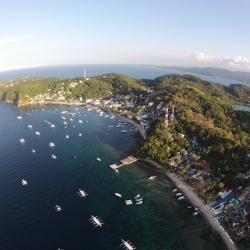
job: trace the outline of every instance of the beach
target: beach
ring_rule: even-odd
[[[223,228],[216,219],[215,219],[210,210],[206,205],[203,200],[199,197],[198,196],[192,187],[183,182],[182,180],[172,173],[168,172],[167,174],[166,172],[166,176],[173,181],[178,189],[182,191],[182,192],[195,207],[199,207],[202,213],[201,213],[207,220],[210,225],[213,229],[215,231],[221,236],[229,250],[237,250],[237,248]],[[157,167],[162,169],[163,167],[162,165],[152,160],[148,159],[139,159],[145,161]]]

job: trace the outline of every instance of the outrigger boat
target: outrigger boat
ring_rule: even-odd
[[[173,189],[173,192],[177,192],[178,190],[177,189]]]
[[[77,192],[78,196],[82,197],[86,197],[88,195],[86,191],[84,190],[79,189],[79,192]]]
[[[22,116],[17,116],[17,119],[22,119]]]
[[[181,193],[177,193],[176,196],[182,196],[182,194]]]
[[[49,143],[49,147],[53,147],[52,148],[56,146],[55,143],[51,142]]]
[[[61,212],[62,210],[63,209],[59,206],[61,205],[57,205],[54,207],[56,211]]]
[[[91,218],[89,220],[91,224],[95,227],[100,226],[98,227],[103,227],[101,226],[105,223],[97,216],[95,216],[91,215]]]
[[[136,204],[138,205],[139,204],[143,204],[143,203],[142,199],[141,201],[137,201]]]
[[[28,125],[28,128],[32,128],[33,126],[32,125]]]
[[[139,194],[134,197],[136,199],[140,198],[140,194]]]
[[[127,240],[129,241],[126,241],[122,239],[122,244],[120,245],[123,249],[128,250],[133,250],[137,248],[130,242],[132,241]]]
[[[95,158],[99,161],[101,161],[101,159],[99,158]]]
[[[22,185],[27,185],[28,183],[26,180],[22,179]]]
[[[39,136],[41,133],[37,131],[34,133]]]
[[[153,176],[149,177],[150,180],[152,180],[156,179],[157,176]]]
[[[32,153],[35,153],[36,152],[35,149],[32,149]]]
[[[21,138],[20,141],[20,143],[25,143],[25,139]]]
[[[56,156],[52,154],[52,156],[51,154],[52,159],[56,159],[57,157]]]
[[[81,137],[82,135],[82,133],[79,133],[78,136]]]

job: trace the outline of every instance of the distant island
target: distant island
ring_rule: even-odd
[[[130,120],[146,131],[146,139],[136,155],[141,159],[156,163],[162,168],[163,172],[171,176],[173,180],[177,177],[191,187],[194,191],[210,208],[208,217],[212,213],[218,220],[232,239],[237,239],[239,245],[244,246],[250,243],[250,233],[248,227],[250,220],[250,112],[233,109],[232,104],[250,105],[250,87],[242,84],[233,84],[227,86],[202,80],[198,76],[188,75],[166,75],[152,79],[137,79],[121,74],[109,73],[92,77],[69,78],[65,79],[31,77],[21,78],[0,82],[0,99],[18,106],[29,104],[60,103],[70,105],[85,105],[94,106],[110,112],[116,115]],[[196,196],[192,192],[192,197]]]
[[[183,71],[195,73],[203,75],[213,76],[217,77],[226,78],[242,82],[246,83],[250,85],[250,72],[234,71],[224,69],[220,68],[208,67],[204,68],[194,67],[182,67],[178,66],[164,67],[164,66],[161,68],[165,68]]]

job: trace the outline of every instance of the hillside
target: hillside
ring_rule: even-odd
[[[100,97],[108,97],[117,94],[128,94],[132,92],[141,91],[145,90],[145,87],[140,85],[138,80],[124,75],[114,73],[85,79],[83,78],[69,78],[61,80],[57,78],[34,78],[16,79],[8,81],[0,81],[0,98],[6,101],[17,105],[21,105],[29,102],[38,96],[41,95],[49,101],[56,101],[60,100],[62,101],[72,99],[83,100],[83,101],[89,98]]]
[[[250,72],[234,71],[219,68],[209,67],[204,68],[194,67],[183,67],[173,66],[171,67],[165,67],[168,68],[189,72],[205,75],[219,77],[226,78],[242,82],[246,83],[250,85]]]

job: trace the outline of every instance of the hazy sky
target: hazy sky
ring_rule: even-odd
[[[201,67],[210,66],[245,71],[250,71],[250,34],[249,30],[250,12],[250,0],[244,0],[98,0],[0,0],[0,71],[14,68],[53,64],[117,64],[139,64],[176,66],[196,66]]]

